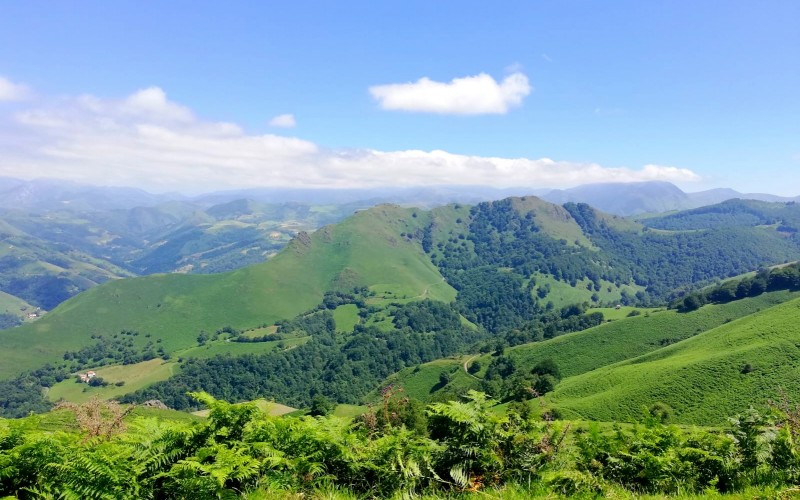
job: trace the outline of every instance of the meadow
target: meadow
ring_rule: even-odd
[[[754,403],[765,404],[768,400],[779,401],[783,393],[791,397],[800,393],[800,325],[797,321],[800,311],[800,298],[787,302],[704,331],[693,337],[650,353],[598,368],[592,372],[565,379],[547,399],[568,416],[597,420],[631,421],[639,417],[644,409],[658,402],[668,405],[674,413],[674,421],[690,424],[721,425],[731,415]]]

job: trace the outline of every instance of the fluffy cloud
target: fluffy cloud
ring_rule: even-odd
[[[468,156],[442,151],[395,151],[324,149],[309,141],[270,134],[258,135],[248,134],[235,124],[200,120],[190,109],[169,100],[161,89],[152,87],[117,100],[85,96],[57,101],[49,106],[26,110],[12,116],[13,123],[0,124],[14,133],[0,134],[0,171],[5,175],[25,178],[42,177],[62,178],[98,184],[129,185],[152,189],[194,191],[261,186],[306,187],[358,187],[436,185],[466,185],[560,187],[593,182],[617,182],[647,180],[695,181],[699,177],[690,170],[667,166],[647,165],[641,169],[609,168],[596,164],[538,159]]]
[[[268,124],[273,127],[284,128],[294,128],[296,125],[296,120],[293,114],[282,114],[274,117],[270,120]]]
[[[22,101],[28,99],[32,96],[32,93],[27,86],[13,82],[1,76],[0,77],[0,102],[7,101]]]
[[[368,90],[383,109],[389,110],[462,115],[505,114],[513,107],[519,106],[532,89],[527,77],[522,72],[514,72],[499,83],[489,75],[482,73],[478,75],[452,79],[449,83],[437,82],[424,77],[413,83],[393,84],[373,86]]]

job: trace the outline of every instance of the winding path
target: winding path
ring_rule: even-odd
[[[471,377],[477,380],[480,380],[480,378],[468,372],[468,365],[476,358],[480,356],[481,355],[473,355],[472,357],[466,360],[463,364],[463,368],[465,373]]]

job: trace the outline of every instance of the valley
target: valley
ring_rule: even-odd
[[[177,409],[189,404],[185,387],[214,392],[199,379],[225,365],[235,378],[216,382],[219,397],[239,399],[270,398],[295,406],[309,405],[316,393],[338,403],[359,404],[383,378],[440,357],[508,348],[508,357],[526,367],[553,358],[565,377],[572,377],[663,348],[720,325],[720,315],[705,323],[695,315],[659,310],[659,305],[690,299],[686,292],[763,266],[800,258],[800,245],[791,231],[800,219],[794,204],[739,201],[638,221],[605,214],[583,204],[554,205],[535,197],[520,197],[473,205],[453,204],[426,210],[381,204],[311,233],[300,230],[283,249],[268,261],[220,274],[162,274],[113,280],[79,294],[33,322],[0,333],[0,358],[11,355],[0,366],[0,376],[10,382],[45,367],[60,379],[83,368],[103,373],[104,366],[124,363],[133,370],[127,381],[118,371],[107,388],[78,390],[65,379],[49,388],[47,399],[85,399],[93,394],[130,400],[161,399]],[[442,384],[437,397],[456,397],[485,374],[493,356],[474,358],[483,368],[465,379]],[[756,312],[745,304],[774,305],[775,293],[700,309],[700,317],[717,308],[743,308],[726,320]],[[293,367],[278,374],[260,373],[261,386],[235,382],[258,367],[276,364]],[[564,341],[599,330],[610,333],[585,339],[591,361]],[[252,211],[254,204],[234,202],[207,210],[216,215]],[[137,377],[135,367],[162,359],[164,368],[152,370],[154,379]],[[285,391],[287,377],[300,377],[293,390]],[[551,355],[525,355],[527,345]],[[798,285],[788,282],[778,288],[793,290]],[[507,389],[495,387],[496,396]]]

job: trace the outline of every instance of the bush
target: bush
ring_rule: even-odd
[[[92,387],[103,387],[108,385],[108,381],[107,383],[102,377],[96,376],[88,380],[88,385]]]
[[[477,373],[481,370],[482,366],[481,362],[477,360],[475,360],[469,365],[468,369],[468,373],[473,374],[473,375]]]

